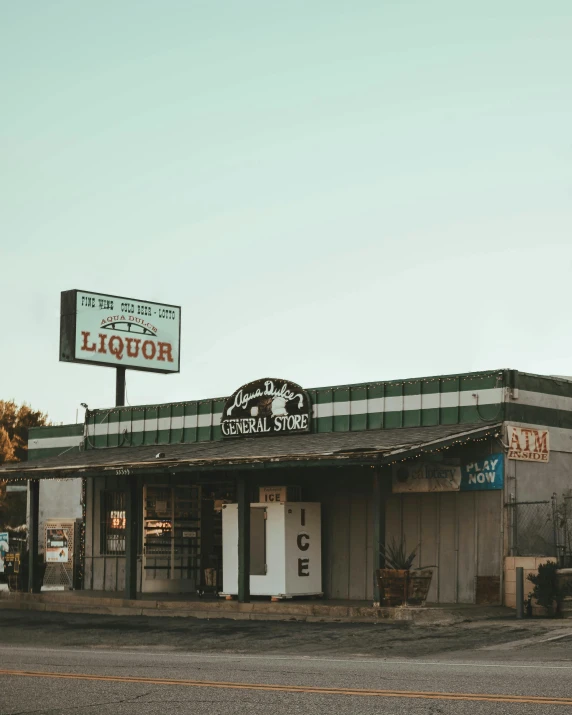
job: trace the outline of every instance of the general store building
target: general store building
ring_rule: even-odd
[[[238,599],[249,599],[249,587],[273,568],[270,528],[248,504],[319,504],[318,528],[310,536],[317,555],[300,563],[301,554],[292,553],[292,565],[302,580],[311,572],[315,590],[328,599],[378,601],[375,571],[383,565],[386,544],[404,539],[409,550],[417,549],[415,565],[434,567],[430,603],[511,603],[511,575],[516,553],[513,502],[547,502],[570,487],[572,470],[572,382],[566,378],[544,377],[508,369],[302,390],[308,401],[308,421],[287,419],[295,399],[278,401],[283,429],[266,434],[256,433],[268,403],[235,402],[250,411],[246,422],[227,414],[234,397],[156,405],[88,410],[85,424],[34,429],[30,437],[29,463],[2,468],[2,477],[30,482],[30,539],[41,547],[44,540],[37,521],[43,494],[78,490],[82,525],[76,546],[81,551],[81,588],[92,591],[120,591],[132,598],[141,593],[191,593],[208,588],[218,576],[217,590],[222,591],[225,563],[238,569]],[[222,541],[223,512],[237,503],[236,537]],[[297,391],[297,384],[273,379],[274,389]],[[536,548],[550,556],[555,545],[548,538]],[[309,548],[298,526],[298,546]],[[240,388],[247,397],[253,394],[252,384]]]

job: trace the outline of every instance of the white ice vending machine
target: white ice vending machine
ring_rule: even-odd
[[[251,542],[250,559],[250,594],[280,598],[289,598],[295,596],[322,596],[321,571],[321,540],[320,503],[286,502],[282,503],[261,503],[251,504],[250,519]],[[238,504],[225,504],[222,513],[223,547],[223,595],[236,595],[238,591]]]

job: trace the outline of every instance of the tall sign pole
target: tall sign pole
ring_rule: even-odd
[[[172,305],[79,290],[69,290],[61,293],[60,348],[60,361],[102,366],[115,368],[116,378],[115,407],[125,407],[126,369],[155,372],[166,374],[180,372],[180,349],[181,307]],[[125,597],[132,600],[137,598],[137,567],[139,535],[141,527],[142,508],[141,499],[141,483],[137,477],[131,477],[127,485],[126,504]],[[35,583],[34,559],[30,555],[30,585]],[[35,525],[37,530],[37,509]]]
[[[125,398],[126,376],[126,367],[116,367],[116,390],[115,407],[121,407],[125,405]]]

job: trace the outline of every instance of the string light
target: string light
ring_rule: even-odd
[[[85,477],[83,477],[81,487],[81,510],[82,512],[80,528],[80,551],[78,563],[78,582],[82,590],[84,587],[85,561],[85,544],[86,522],[86,501],[87,481]]]

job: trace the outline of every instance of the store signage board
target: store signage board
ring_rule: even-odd
[[[283,503],[288,501],[288,490],[286,486],[261,486],[259,489],[259,503]]]
[[[4,562],[5,556],[9,550],[9,534],[6,532],[0,532],[0,573],[4,573]]]
[[[47,527],[46,532],[45,557],[46,563],[68,563],[70,559],[68,539],[67,535],[64,529]]]
[[[78,290],[70,290],[61,293],[60,347],[60,361],[166,373],[176,373],[180,371],[180,348],[181,308],[177,306]]]
[[[415,463],[405,463],[394,465],[393,474],[393,493],[459,491],[461,479],[461,469],[460,464],[417,462]]]
[[[515,460],[540,462],[547,463],[549,460],[549,431],[541,429],[525,427],[517,427],[508,425],[507,429],[508,433],[508,458]]]
[[[238,389],[226,400],[221,419],[222,434],[226,437],[282,435],[305,433],[310,432],[311,422],[311,408],[308,394],[297,384],[286,380],[273,378],[264,378],[247,384]]]
[[[504,455],[499,453],[488,456],[484,459],[464,464],[419,462],[394,465],[392,491],[396,493],[403,493],[414,492],[418,493],[468,491],[502,489],[504,482]]]
[[[4,572],[8,575],[17,575],[20,571],[20,553],[6,553],[4,557],[5,563],[5,567]]]
[[[501,453],[491,455],[484,459],[461,466],[462,476],[460,490],[464,491],[487,490],[495,490],[502,489],[504,485],[504,455]]]

